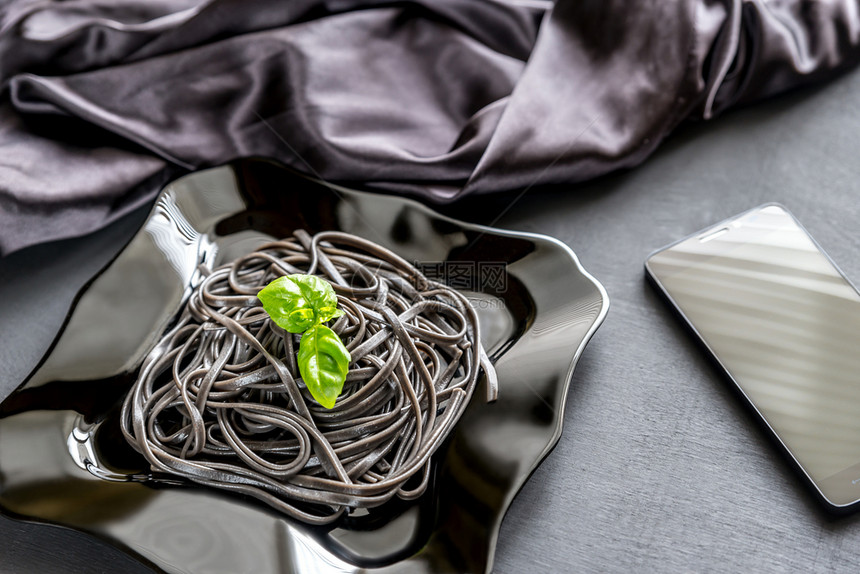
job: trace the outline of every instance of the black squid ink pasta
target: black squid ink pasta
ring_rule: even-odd
[[[312,235],[300,230],[289,238],[269,243],[215,270],[203,270],[205,275],[183,306],[179,318],[149,354],[121,409],[121,428],[128,443],[145,457],[156,475],[180,476],[196,483],[255,497],[289,516],[309,524],[329,524],[351,509],[375,507],[393,498],[416,499],[426,490],[431,471],[430,459],[462,415],[483,370],[489,401],[497,396],[496,374],[482,347],[477,316],[464,295],[439,282],[428,280],[411,264],[384,247],[351,234],[331,231]],[[256,293],[277,277],[296,273],[317,275],[331,282],[344,315],[329,323],[352,356],[343,390],[332,410],[315,402],[301,379],[296,358],[300,337],[278,327],[262,307]]]

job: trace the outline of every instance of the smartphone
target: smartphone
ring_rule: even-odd
[[[768,203],[699,232],[653,253],[645,262],[646,273],[674,307],[779,441],[830,510],[847,510],[860,501],[860,293],[784,206]]]

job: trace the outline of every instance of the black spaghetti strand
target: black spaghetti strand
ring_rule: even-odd
[[[121,428],[128,442],[148,460],[154,472],[180,476],[197,483],[252,496],[296,519],[313,524],[330,523],[352,508],[378,506],[395,496],[413,500],[425,490],[430,472],[430,458],[458,422],[484,369],[490,401],[497,393],[495,373],[481,346],[478,319],[465,296],[441,283],[428,280],[413,265],[375,243],[341,232],[325,232],[312,236],[299,230],[290,238],[273,242],[212,271],[190,295],[177,322],[150,353],[121,410]],[[322,407],[310,396],[298,373],[295,354],[301,336],[285,332],[271,321],[255,295],[270,282],[285,274],[311,272],[331,282],[345,315],[332,324],[353,358],[343,392],[331,411]]]

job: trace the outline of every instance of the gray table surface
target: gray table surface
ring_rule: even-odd
[[[860,522],[856,516],[829,519],[726,384],[643,277],[643,261],[652,250],[734,214],[772,200],[788,206],[850,278],[860,283],[860,97],[860,70],[827,85],[799,92],[704,123],[684,127],[641,167],[569,189],[538,190],[469,202],[454,209],[460,216],[509,228],[553,235],[573,248],[587,269],[604,284],[612,299],[609,316],[585,351],[572,380],[560,443],[519,493],[503,523],[496,558],[495,572],[668,572],[691,571],[760,572],[855,572],[860,570]],[[31,371],[49,346],[76,292],[131,235],[146,214],[141,211],[92,236],[35,248],[0,260],[0,400]],[[72,531],[0,518],[0,572],[150,572],[117,550]]]

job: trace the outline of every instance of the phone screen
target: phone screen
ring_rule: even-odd
[[[785,208],[772,205],[749,212],[654,254],[645,265],[651,274],[828,501],[840,507],[860,500],[860,295]]]

